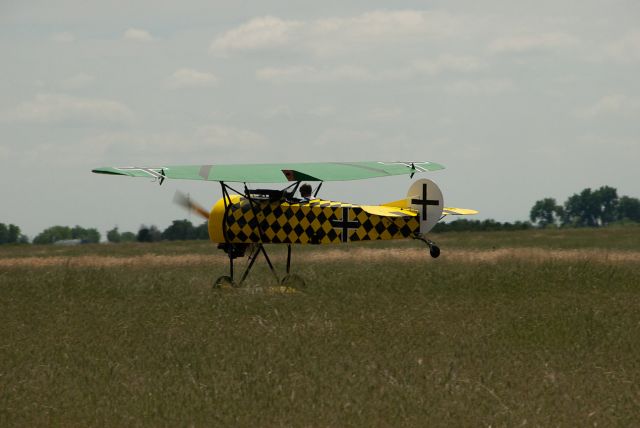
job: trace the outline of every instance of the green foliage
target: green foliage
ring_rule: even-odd
[[[100,238],[101,236],[99,232],[94,228],[90,228],[86,229],[79,226],[75,226],[75,227],[71,229],[72,239],[79,239],[84,242],[91,243],[96,243],[100,242]]]
[[[563,210],[561,206],[557,205],[555,198],[546,198],[535,202],[530,212],[530,218],[531,222],[536,223],[540,227],[545,227],[556,224],[562,219]]]
[[[158,230],[156,226],[147,227],[143,225],[139,230],[137,236],[137,242],[156,242],[160,241],[162,237],[162,233]]]
[[[617,190],[609,186],[603,186],[594,192],[594,197],[596,201],[600,226],[605,226],[614,221],[618,220],[617,215],[617,208],[619,201]]]
[[[0,244],[7,244],[24,243],[28,242],[28,238],[20,233],[20,228],[17,226],[12,224],[6,225],[4,223],[0,223]]]
[[[618,198],[616,189],[608,186],[604,186],[596,190],[585,189],[579,194],[572,195],[565,203],[563,224],[576,227],[592,227],[605,226],[611,222],[616,220]]]
[[[79,226],[75,226],[71,228],[67,226],[53,226],[46,229],[34,238],[33,243],[36,244],[51,244],[57,241],[63,240],[78,239],[85,243],[98,243],[100,240],[100,233],[94,228],[90,228],[86,229]]]
[[[126,231],[128,232],[122,232],[120,235],[120,241],[123,242],[135,242],[137,239],[137,235],[132,232]]]
[[[603,186],[596,190],[588,188],[569,197],[565,202],[563,207],[556,205],[555,199],[547,198],[537,201],[532,208],[530,214],[531,221],[542,227],[559,223],[565,227],[597,227],[606,226],[614,222],[629,221],[640,222],[640,200],[626,196],[619,197],[616,189],[609,186]]]
[[[195,228],[190,221],[185,219],[186,220],[174,220],[170,226],[162,233],[162,239],[171,240],[185,240],[208,239],[207,222]]]
[[[53,226],[46,229],[36,236],[33,241],[34,244],[51,244],[57,241],[61,240],[65,240],[72,239],[71,233],[71,229],[66,226]]]
[[[531,223],[518,221],[513,223],[507,222],[499,222],[492,219],[480,220],[459,219],[454,221],[446,223],[437,223],[433,230],[434,233],[449,232],[472,231],[503,231],[526,230],[532,228]]]
[[[201,240],[210,240],[208,226],[208,222],[204,221],[203,223],[196,227],[196,239]]]
[[[107,234],[107,238],[108,242],[115,243],[117,243],[121,241],[121,235],[118,230],[118,227],[114,227],[114,228],[108,231]]]
[[[617,215],[618,219],[623,220],[630,220],[636,222],[640,222],[640,201],[639,199],[626,196],[622,196],[618,202],[617,211]]]

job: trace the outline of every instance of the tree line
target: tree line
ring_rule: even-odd
[[[588,188],[571,196],[561,205],[557,204],[555,198],[545,198],[536,202],[530,212],[530,220],[540,227],[556,226],[567,227],[603,227],[615,222],[640,222],[640,199],[627,196],[619,197],[616,189],[609,186],[603,186],[595,190]]]
[[[107,240],[114,243],[123,242],[155,242],[163,240],[209,240],[207,221],[195,227],[189,220],[174,220],[171,225],[167,227],[164,231],[160,231],[156,226],[141,226],[137,234],[130,232],[119,232],[117,227],[107,232]]]
[[[137,233],[126,231],[121,233],[117,226],[107,232],[106,237],[107,241],[112,243],[127,242],[154,242],[164,240],[209,240],[207,222],[196,226],[188,220],[174,220],[171,225],[162,231],[155,226],[142,225]],[[73,227],[56,225],[48,228],[37,235],[31,243],[40,245],[74,241],[74,243],[99,243],[101,239],[101,233],[95,228],[84,228],[77,225]],[[22,234],[19,227],[12,224],[6,225],[0,222],[0,244],[29,244],[29,238]]]
[[[433,230],[437,232],[462,231],[498,231],[525,230],[530,228],[563,227],[600,227],[607,226],[613,223],[640,223],[640,199],[627,196],[618,196],[617,189],[609,186],[603,186],[594,190],[587,188],[578,193],[571,195],[562,205],[558,204],[554,198],[546,198],[536,201],[530,211],[530,221],[517,221],[513,223],[507,222],[502,223],[491,219],[481,221],[462,219],[446,223],[438,223]]]

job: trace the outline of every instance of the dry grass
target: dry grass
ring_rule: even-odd
[[[80,268],[139,268],[164,267],[168,268],[181,266],[182,267],[209,265],[216,262],[216,264],[227,261],[219,257],[199,255],[168,255],[144,254],[144,255],[129,257],[119,257],[99,255],[65,257],[61,256],[45,257],[32,257],[6,258],[0,259],[0,267],[7,268],[44,268],[57,267]]]
[[[605,264],[618,263],[640,263],[640,252],[632,251],[584,249],[562,250],[550,250],[538,248],[503,248],[495,250],[466,250],[456,249],[444,251],[440,259],[432,261],[425,248],[371,248],[337,249],[330,248],[307,251],[300,255],[293,254],[295,261],[302,264],[344,261],[346,263],[361,261],[365,263],[379,263],[387,261],[398,263],[452,262],[457,263],[499,263],[511,261],[542,263],[550,261],[589,262]],[[41,268],[58,267],[81,268],[125,268],[211,266],[227,265],[228,259],[221,253],[213,255],[193,254],[165,255],[157,254],[146,254],[128,257],[120,257],[101,255],[35,257],[9,257],[0,259],[0,268]],[[282,263],[287,259],[281,254],[276,254],[273,258],[274,262]],[[239,263],[244,263],[245,259],[239,259]]]

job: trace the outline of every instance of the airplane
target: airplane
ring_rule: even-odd
[[[317,162],[270,164],[200,165],[145,167],[104,167],[93,169],[93,173],[151,178],[161,184],[167,179],[201,180],[219,182],[223,196],[208,211],[183,195],[176,194],[174,201],[188,209],[193,210],[207,220],[210,239],[229,257],[229,275],[220,276],[214,283],[214,287],[239,287],[244,283],[258,255],[262,253],[277,282],[286,286],[305,286],[304,278],[291,273],[291,244],[340,244],[363,241],[403,239],[415,239],[426,243],[433,258],[440,256],[440,248],[425,235],[447,215],[477,215],[477,210],[448,207],[444,207],[442,192],[434,182],[428,179],[413,181],[405,198],[379,205],[360,205],[322,199],[317,196],[324,182],[358,180],[407,174],[411,180],[415,174],[445,169],[443,165],[433,162],[393,162],[371,161],[366,162]],[[265,244],[287,244],[286,276],[280,279],[265,249]],[[249,249],[248,263],[238,283],[234,277],[234,260],[244,256]],[[315,189],[307,200],[294,197],[303,182],[317,183]],[[281,184],[284,188],[250,188],[246,183]],[[240,191],[231,186],[244,185]]]

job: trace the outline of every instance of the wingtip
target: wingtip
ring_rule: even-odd
[[[114,168],[108,167],[98,167],[100,168],[95,168],[90,171],[93,173],[101,174],[120,175],[126,175],[126,174],[120,171],[115,170]]]

